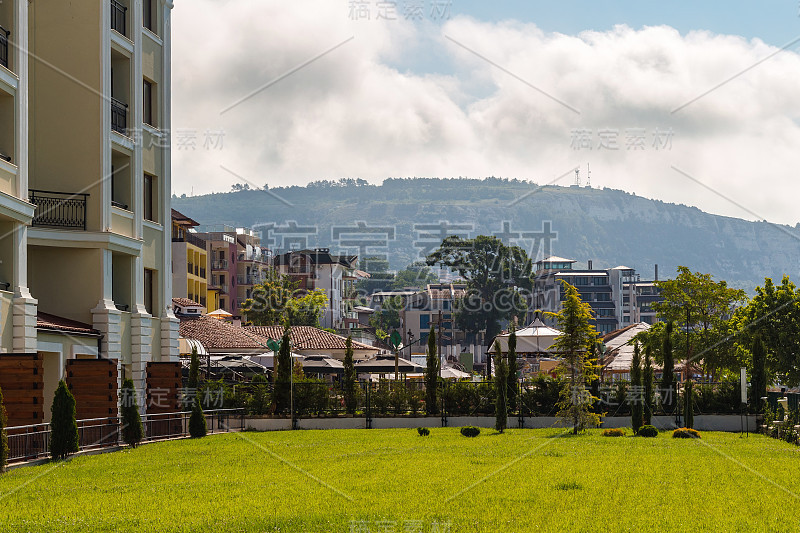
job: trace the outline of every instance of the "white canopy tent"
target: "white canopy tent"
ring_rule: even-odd
[[[561,332],[545,325],[537,315],[529,326],[516,331],[516,353],[521,356],[527,354],[534,355],[553,354],[557,352],[552,347],[557,337],[561,336]],[[495,337],[487,351],[489,353],[495,353],[495,341],[499,341],[501,351],[504,353],[508,351],[508,339],[511,333],[505,333]]]

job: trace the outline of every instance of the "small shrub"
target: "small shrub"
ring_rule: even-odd
[[[61,380],[55,393],[51,409],[52,416],[50,425],[51,429],[50,451],[51,457],[55,460],[64,459],[69,455],[79,451],[79,437],[76,419],[76,403],[64,380]]]
[[[132,379],[129,378],[124,380],[120,396],[122,421],[122,435],[125,443],[134,448],[140,443],[143,437],[143,428],[136,398],[136,391]]]
[[[192,438],[200,438],[206,436],[207,432],[207,425],[206,420],[200,401],[195,400],[193,405],[189,423],[189,433]]]
[[[427,436],[430,434],[430,430],[427,428],[422,427],[418,427],[417,430],[419,436]]]
[[[480,433],[480,428],[472,426],[466,426],[460,429],[461,436],[470,437],[477,437]]]
[[[657,437],[659,433],[657,428],[652,425],[642,425],[637,433],[638,436],[651,438],[653,437]]]
[[[602,431],[602,436],[609,437],[622,437],[626,435],[626,430],[623,428],[609,428],[611,429],[606,429]]]
[[[678,428],[673,431],[673,438],[701,438],[699,432],[691,428]]]

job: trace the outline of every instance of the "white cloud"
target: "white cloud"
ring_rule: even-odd
[[[621,25],[608,32],[585,32],[578,35],[546,34],[533,25],[515,22],[487,23],[460,16],[441,26],[395,21],[350,21],[346,2],[284,2],[199,0],[177,4],[173,14],[173,127],[198,130],[197,150],[173,150],[174,187],[177,193],[225,191],[236,179],[219,168],[222,164],[255,184],[277,186],[346,176],[378,181],[391,176],[505,176],[548,182],[576,165],[592,164],[593,185],[614,187],[723,214],[793,223],[798,220],[792,194],[798,190],[794,175],[800,166],[800,111],[795,100],[800,81],[800,56],[792,50],[782,51],[678,111],[671,112],[778,50],[761,42],[703,32],[682,35],[670,27],[629,28]],[[354,39],[221,115],[223,108],[353,35]],[[391,67],[398,64],[424,63],[428,54],[440,63],[443,74],[423,74]],[[626,128],[646,128],[645,150],[626,150]],[[617,129],[619,150],[598,150],[598,129]],[[203,130],[224,129],[225,138],[222,150],[203,149]],[[592,130],[593,150],[570,147],[572,129]],[[671,150],[657,150],[652,146],[654,128],[674,131]],[[674,171],[674,165],[733,201],[727,201]],[[512,73],[505,72],[447,39],[446,35]],[[551,95],[551,99],[514,76]]]

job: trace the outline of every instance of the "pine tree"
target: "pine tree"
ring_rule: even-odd
[[[429,415],[438,413],[437,398],[437,392],[439,376],[439,359],[437,351],[436,336],[435,331],[433,326],[431,326],[428,338],[428,346],[426,363],[427,363],[425,378],[426,390],[426,411]]]
[[[124,380],[121,391],[121,403],[122,433],[123,439],[125,443],[134,448],[140,443],[143,437],[143,428],[136,398],[136,391],[132,379],[129,378]]]
[[[752,360],[752,368],[751,375],[752,385],[751,389],[752,393],[752,403],[755,407],[755,413],[761,413],[762,407],[762,398],[767,397],[767,383],[765,367],[766,365],[766,353],[763,341],[760,335],[756,334],[753,339],[751,350]]]
[[[654,371],[652,361],[650,345],[645,345],[645,354],[644,365],[642,374],[644,399],[643,406],[643,425],[650,425],[652,418],[652,408],[654,377]]]
[[[507,406],[509,411],[513,411],[517,405],[517,398],[518,384],[517,377],[518,369],[516,351],[516,337],[515,328],[512,322],[510,334],[508,340],[507,365]]]
[[[5,429],[7,422],[7,416],[3,400],[2,388],[0,391],[0,473],[4,473],[8,462],[9,450],[7,436]]]
[[[290,408],[292,363],[291,356],[290,329],[287,324],[284,331],[277,357],[275,361],[275,377],[273,393],[273,402],[276,412],[283,412]]]
[[[676,405],[677,393],[674,372],[674,364],[672,338],[673,328],[673,322],[669,321],[666,325],[662,346],[663,366],[663,372],[661,382],[661,393],[665,399],[662,403],[665,412],[669,413],[673,413]]]
[[[684,392],[684,427],[689,428],[693,428],[693,386],[691,377],[687,375],[687,379],[685,383]]]
[[[596,366],[591,355],[597,338],[596,331],[591,323],[592,311],[590,305],[581,301],[578,290],[573,286],[563,281],[564,297],[560,313],[547,313],[556,318],[561,334],[552,346],[561,353],[570,372],[570,376],[560,394],[558,416],[572,424],[574,435],[587,428],[599,425],[599,415],[591,411],[596,398],[592,396],[587,388],[597,377],[595,373]]]
[[[346,348],[344,362],[344,370],[343,381],[345,406],[348,413],[353,414],[357,406],[356,395],[356,375],[353,358],[352,338],[349,335],[346,340]]]
[[[200,401],[196,398],[193,403],[189,423],[189,433],[192,438],[201,438],[207,435],[207,422]]]
[[[499,341],[495,341],[495,354],[494,358],[495,370],[495,377],[496,403],[495,407],[496,421],[495,429],[502,433],[506,427],[507,423],[508,407],[508,398],[507,394],[508,386],[508,367],[503,357]]]
[[[638,343],[634,342],[634,353],[631,365],[630,374],[631,393],[632,397],[629,400],[631,404],[631,421],[634,435],[637,433],[642,424],[643,405],[642,390],[642,381],[641,356]]]
[[[64,459],[69,455],[79,451],[79,437],[76,416],[76,403],[64,380],[60,380],[51,407],[51,429],[50,454],[53,459]]]

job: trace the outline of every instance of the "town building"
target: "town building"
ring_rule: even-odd
[[[324,311],[320,320],[320,325],[325,328],[349,329],[358,326],[358,315],[352,309],[355,304],[355,295],[354,284],[357,278],[356,271],[358,263],[358,255],[331,255],[329,248],[316,248],[318,249],[291,251],[274,257],[274,266],[278,272],[291,278],[297,285],[298,291],[312,291],[316,289],[324,290],[328,298],[328,306]]]
[[[28,355],[42,367],[36,370],[40,421],[49,419],[49,411],[41,408],[72,361],[101,358],[116,369],[115,388],[125,376],[133,379],[137,390],[144,390],[150,363],[177,361],[178,322],[172,312],[171,244],[169,239],[170,199],[170,26],[171,2],[120,0],[100,2],[32,2],[25,0],[4,0],[0,6],[0,132],[0,350]],[[79,418],[116,409],[117,399],[109,400],[109,409],[92,410],[76,384]],[[72,366],[89,369],[92,363]]]
[[[208,246],[207,242],[199,236],[194,230],[199,224],[192,219],[173,209],[171,213],[172,239],[172,260],[173,298],[179,298],[191,300],[201,305],[208,312],[212,312],[219,308],[219,291],[212,285],[209,291],[209,279],[211,275]]]

